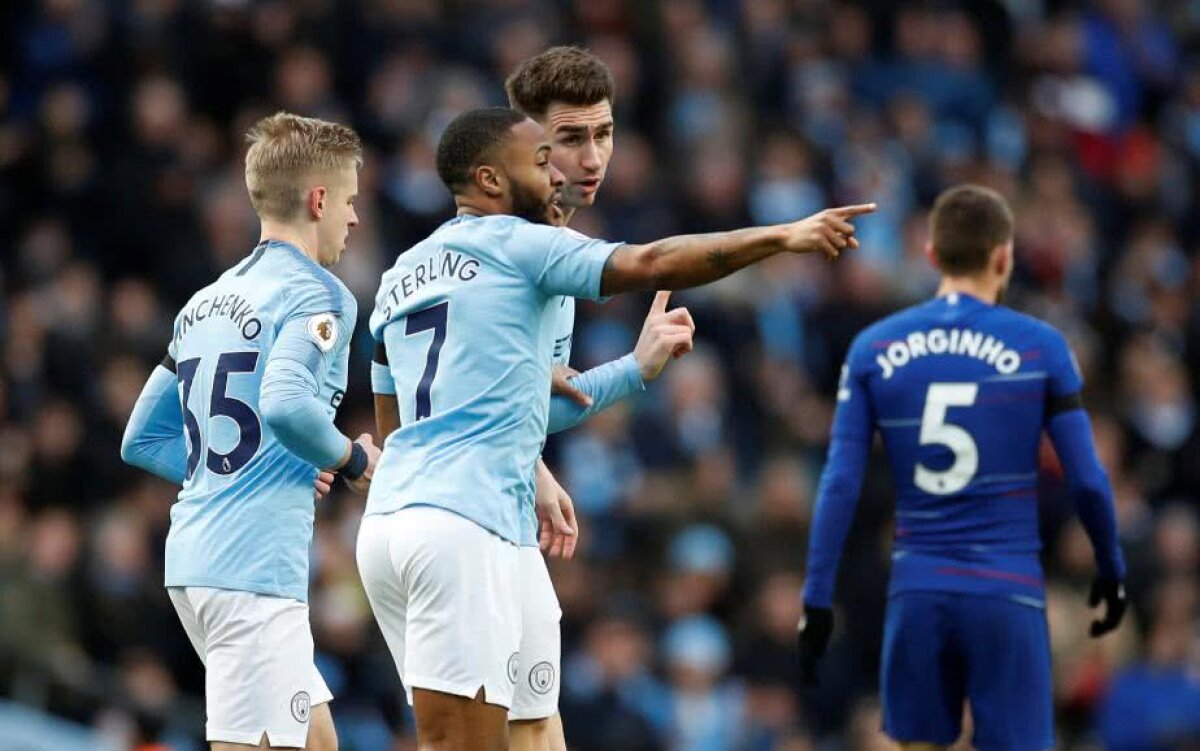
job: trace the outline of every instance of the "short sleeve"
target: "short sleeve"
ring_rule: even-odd
[[[527,223],[519,225],[514,231],[512,241],[505,245],[509,260],[545,294],[599,300],[603,270],[611,254],[622,244],[593,239],[571,229]]]

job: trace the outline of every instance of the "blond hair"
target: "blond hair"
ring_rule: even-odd
[[[341,169],[352,164],[357,168],[362,165],[362,143],[355,131],[346,126],[314,118],[307,118],[282,111],[258,121],[246,135],[250,145],[245,158],[245,178],[252,204],[260,216],[284,220],[293,219],[302,209],[305,198],[305,180],[317,174]]]

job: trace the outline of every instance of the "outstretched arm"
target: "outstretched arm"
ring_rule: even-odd
[[[875,203],[829,209],[794,223],[705,234],[675,236],[644,245],[623,245],[612,252],[604,268],[600,289],[602,296],[637,290],[690,288],[715,281],[777,253],[822,253],[828,258],[836,258],[843,249],[857,247],[852,219],[875,210]]]
[[[182,484],[186,476],[187,450],[184,434],[183,416],[178,394],[174,360],[169,355],[155,369],[146,383],[131,414],[124,433],[121,446],[122,460],[175,484]]]

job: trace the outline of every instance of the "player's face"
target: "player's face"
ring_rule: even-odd
[[[583,106],[554,102],[549,106],[543,123],[550,136],[552,147],[551,158],[555,166],[563,173],[565,182],[562,192],[562,203],[570,209],[591,206],[602,183],[612,154],[614,124],[610,102],[605,100],[596,104]]]
[[[358,192],[358,169],[351,164],[328,175],[325,185],[324,210],[318,222],[319,260],[322,266],[330,266],[338,262],[345,248],[350,229],[358,224],[358,218],[353,204]]]
[[[563,175],[550,162],[551,147],[541,126],[530,118],[513,127],[512,133],[505,150],[504,171],[509,183],[512,214],[534,223],[555,224],[561,219],[561,214],[556,205],[563,182]]]

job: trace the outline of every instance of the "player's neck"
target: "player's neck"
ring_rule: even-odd
[[[286,223],[268,219],[263,219],[259,242],[270,240],[286,243],[295,247],[315,262],[319,263],[315,238],[306,237],[307,233]]]
[[[942,297],[952,293],[967,294],[988,304],[996,304],[999,296],[998,285],[990,280],[977,277],[956,277],[944,276],[937,292],[937,297]]]
[[[492,199],[486,196],[475,195],[465,196],[455,196],[456,209],[456,216],[487,216],[505,214],[512,214],[511,206],[505,206],[504,201]]]
[[[565,227],[569,225],[578,208],[562,206],[562,210],[563,214],[562,215],[561,226]]]

